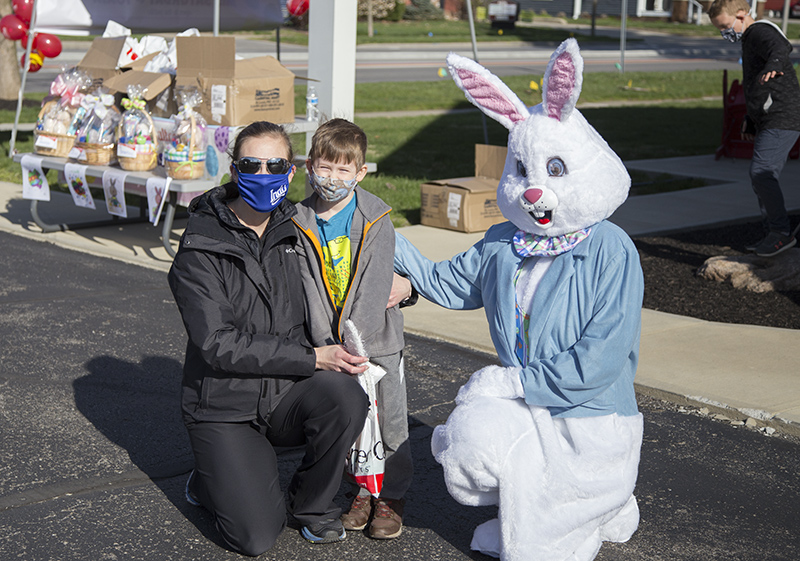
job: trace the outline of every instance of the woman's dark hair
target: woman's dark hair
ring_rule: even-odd
[[[293,149],[290,137],[285,131],[282,126],[266,121],[258,121],[250,124],[240,131],[233,146],[229,151],[229,155],[232,161],[238,160],[244,141],[251,137],[255,138],[269,136],[281,139],[285,142],[287,148],[289,162],[293,161],[294,156]]]

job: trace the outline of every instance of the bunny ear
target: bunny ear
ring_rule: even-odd
[[[572,37],[563,42],[552,55],[548,64],[543,81],[543,105],[544,113],[549,117],[563,121],[569,117],[576,105],[581,91],[583,70],[583,60],[580,54],[577,41]]]
[[[517,123],[526,119],[530,114],[528,109],[525,105],[503,82],[484,67],[472,60],[451,52],[447,57],[447,61],[449,72],[456,84],[465,94],[469,101],[478,107],[488,116],[510,129]]]

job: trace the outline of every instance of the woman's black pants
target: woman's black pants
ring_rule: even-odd
[[[284,447],[305,446],[305,454],[289,485],[288,494],[288,510],[300,524],[305,525],[340,516],[340,509],[332,502],[341,484],[343,467],[347,454],[363,427],[368,408],[368,399],[355,378],[343,373],[320,371],[296,383],[280,402],[270,417],[268,428],[249,422],[240,423],[192,422],[187,427],[195,459],[195,473],[191,483],[192,492],[202,505],[212,513],[217,527],[232,550],[246,555],[257,556],[272,547],[286,524],[286,507],[280,486],[276,455],[273,446]]]

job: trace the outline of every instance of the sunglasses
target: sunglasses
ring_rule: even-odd
[[[249,174],[257,174],[261,169],[264,163],[268,172],[274,175],[282,175],[288,173],[292,166],[291,162],[284,158],[272,158],[264,160],[256,157],[243,157],[233,162],[236,168],[240,173]]]

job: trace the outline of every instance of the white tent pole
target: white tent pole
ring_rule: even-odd
[[[13,157],[15,150],[15,145],[20,116],[22,107],[28,69],[30,62],[30,55],[32,50],[33,40],[35,34],[36,18],[36,0],[33,0],[32,13],[28,36],[25,58],[25,62],[19,91],[17,108],[9,146],[9,158]]]
[[[213,34],[215,37],[219,35],[219,30],[220,8],[220,0],[214,0],[214,6]]]
[[[476,37],[473,15],[471,3],[471,0],[466,0],[467,9],[468,15],[468,19],[470,28],[471,38],[473,53],[473,57],[476,62],[478,62],[478,57]]]
[[[620,36],[620,70],[624,75],[625,69],[625,63],[624,61],[626,45],[626,35],[627,13],[627,0],[622,0],[622,14]]]
[[[466,0],[466,4],[468,13],[468,17],[470,29],[474,60],[478,63],[478,57],[476,37],[474,23],[471,0]],[[489,144],[487,123],[485,114],[481,111],[484,137],[484,144]]]
[[[788,20],[790,9],[790,0],[784,0],[784,6],[782,18],[782,24],[781,28],[785,36],[788,28]]]

